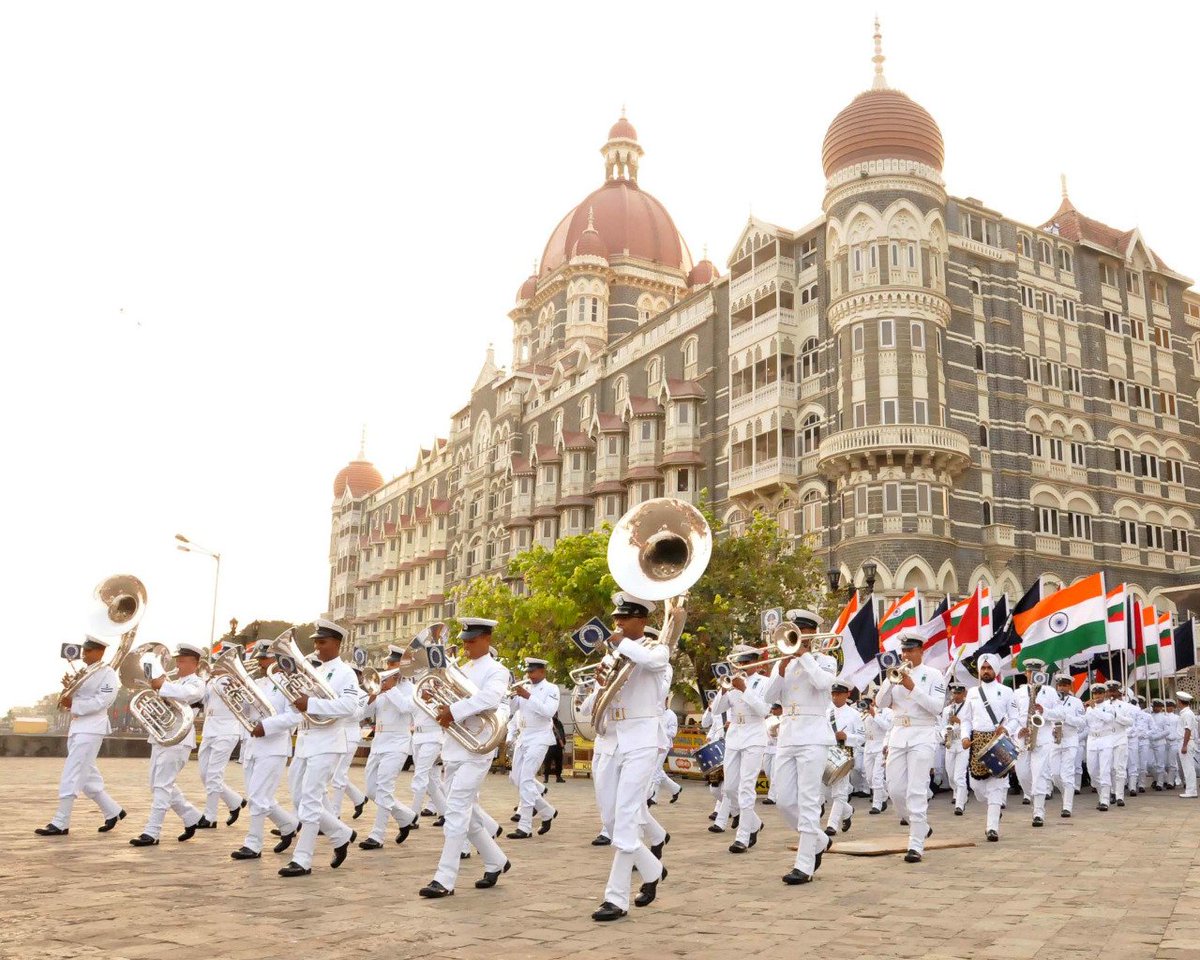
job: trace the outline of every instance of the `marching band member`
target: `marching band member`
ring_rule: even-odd
[[[672,779],[664,768],[664,764],[678,733],[678,717],[670,706],[669,694],[665,699],[662,714],[659,764],[655,780],[652,785],[651,800],[656,803],[659,792],[664,789],[671,794],[670,804],[676,803],[683,789],[682,785]]]
[[[777,805],[788,827],[800,836],[792,871],[782,877],[784,884],[797,885],[810,883],[831,841],[821,832],[820,821],[822,777],[829,749],[834,743],[834,732],[829,722],[830,694],[837,671],[837,661],[829,655],[811,651],[811,641],[806,641],[797,655],[780,661],[774,667],[762,696],[769,702],[779,702],[783,709],[779,732],[775,768],[778,784],[776,794]],[[789,617],[803,635],[811,637],[820,625],[820,617],[807,610],[789,611]]]
[[[556,740],[552,721],[559,710],[560,692],[557,685],[546,681],[547,661],[539,658],[525,657],[525,671],[528,683],[514,687],[514,716],[518,718],[519,738],[517,749],[513,756],[513,776],[519,791],[518,828],[506,836],[510,839],[526,839],[532,837],[532,822],[535,811],[542,822],[538,830],[539,836],[548,832],[558,812],[545,798],[537,779],[547,752]]]
[[[591,777],[597,805],[597,809],[601,819],[601,830],[591,842],[591,846],[608,846],[612,844],[613,824],[611,818],[611,813],[615,806],[615,794],[610,795],[611,790],[615,790],[615,782],[610,775],[612,769],[611,758],[616,749],[616,739],[612,727],[607,727],[604,732],[597,732],[593,744],[591,768]],[[580,706],[580,711],[587,716],[591,714],[595,700],[601,689],[594,683],[591,690]]]
[[[888,808],[888,796],[885,773],[885,745],[894,720],[890,708],[880,707],[872,697],[866,697],[868,708],[863,719],[865,740],[864,753],[864,776],[871,794],[871,806],[867,813],[877,816]]]
[[[718,692],[711,689],[704,692],[706,700],[706,707],[702,715],[700,725],[706,736],[706,745],[726,739],[726,718],[724,714],[713,712],[712,706]],[[729,810],[729,803],[723,788],[723,780],[714,778],[706,778],[709,789],[714,798],[714,808],[707,819],[714,822],[708,830],[718,833],[724,831],[724,825],[728,818]],[[723,766],[719,772],[723,778]]]
[[[621,592],[613,595],[615,607],[611,615],[618,630],[624,634],[614,654],[635,664],[626,682],[614,696],[606,713],[606,723],[613,731],[615,751],[602,759],[603,775],[610,784],[603,790],[597,785],[597,798],[610,805],[612,811],[601,815],[613,825],[612,841],[616,849],[602,904],[591,916],[596,921],[611,921],[627,915],[634,866],[643,881],[634,905],[642,908],[656,900],[658,882],[667,876],[664,866],[642,840],[641,829],[646,817],[646,801],[658,756],[662,704],[664,697],[662,675],[671,654],[666,645],[640,643],[654,604]]]
[[[889,790],[910,826],[909,847],[905,857],[906,862],[915,863],[922,859],[925,840],[933,831],[928,825],[928,786],[938,734],[937,725],[945,700],[945,680],[939,672],[923,665],[923,637],[915,631],[900,631],[901,654],[910,668],[898,685],[886,679],[878,692],[877,703],[893,708],[894,724],[889,736],[886,775]]]
[[[1076,758],[1079,748],[1079,734],[1086,726],[1083,703],[1072,692],[1072,677],[1068,674],[1059,674],[1054,680],[1059,701],[1050,712],[1050,731],[1051,753],[1048,763],[1049,776],[1062,793],[1061,818],[1071,818],[1075,791],[1075,776]]]
[[[1144,793],[1146,788],[1144,778],[1152,776],[1153,760],[1153,733],[1154,723],[1144,698],[1136,696],[1133,700],[1137,708],[1136,727],[1136,740],[1138,751],[1136,763],[1131,759],[1127,765],[1135,770],[1136,793]],[[1131,787],[1130,794],[1135,791]]]
[[[1086,713],[1089,735],[1089,775],[1098,794],[1097,809],[1102,812],[1107,811],[1112,798],[1113,746],[1117,733],[1115,710],[1106,684],[1092,687],[1093,707]],[[1094,751],[1094,767],[1092,752]]]
[[[969,750],[972,785],[977,800],[986,806],[985,834],[988,841],[998,843],[1001,813],[1008,792],[1009,776],[991,776],[989,771],[979,763],[979,758],[996,734],[1016,730],[1020,722],[1015,707],[1015,696],[1012,690],[999,682],[1000,658],[994,654],[985,654],[978,658],[977,668],[980,684],[968,692],[964,709],[960,716],[960,728],[962,746]]]
[[[831,689],[833,705],[831,713],[831,720],[838,745],[860,754],[865,741],[865,734],[860,713],[857,707],[848,702],[850,685],[836,680]],[[850,831],[853,812],[853,808],[849,801],[851,789],[851,774],[847,774],[828,786],[829,815],[825,831],[827,836],[835,836],[839,829],[843,832]]]
[[[331,700],[300,695],[292,704],[293,710],[306,716],[334,718],[334,722],[322,725],[311,724],[306,718],[301,718],[293,765],[299,763],[298,792],[293,795],[298,804],[298,818],[302,827],[292,860],[278,872],[280,876],[293,877],[311,874],[311,864],[319,831],[329,838],[334,848],[332,868],[338,868],[346,858],[350,843],[356,838],[356,833],[339,819],[327,806],[327,792],[336,768],[346,754],[349,728],[357,723],[361,707],[362,693],[352,667],[340,658],[340,648],[348,635],[346,630],[332,621],[317,619],[313,639],[320,666],[316,672],[335,695]]]
[[[225,781],[225,771],[233,752],[242,741],[244,729],[218,693],[218,685],[226,682],[223,678],[213,677],[205,683],[203,699],[204,718],[198,755],[199,773],[206,792],[205,809],[196,829],[216,829],[218,802],[223,800],[229,812],[225,825],[233,826],[247,802]],[[241,656],[241,646],[227,643],[226,647],[236,647]]]
[[[63,695],[58,706],[67,711],[72,715],[67,738],[67,755],[58,789],[58,807],[52,820],[44,827],[35,829],[36,835],[55,836],[68,834],[71,814],[76,796],[81,793],[97,804],[104,819],[98,831],[103,833],[112,830],[126,812],[107,794],[96,760],[106,734],[111,733],[108,712],[116,697],[121,682],[112,666],[104,665],[85,680],[72,696]],[[87,635],[82,646],[81,658],[86,667],[101,661],[111,639]],[[72,679],[70,675],[63,678],[63,687],[67,686]]]
[[[782,714],[782,704],[774,703],[765,724],[767,733],[767,746],[764,752],[763,765],[763,771],[768,779],[768,792],[763,801],[764,805],[776,805],[776,781],[774,777],[774,768],[778,747],[778,737]]]
[[[1151,771],[1152,775],[1152,789],[1156,791],[1163,791],[1166,779],[1165,773],[1168,731],[1164,709],[1164,700],[1156,697],[1151,700],[1151,739],[1152,761]]]
[[[399,830],[395,843],[404,843],[417,819],[416,810],[398,802],[395,796],[396,781],[412,749],[412,733],[414,683],[397,672],[381,681],[379,694],[369,695],[365,715],[374,714],[375,732],[366,770],[366,786],[369,797],[375,802],[376,816],[372,831],[358,846],[364,850],[382,849],[389,819],[395,819]],[[393,670],[405,655],[405,648],[389,644],[387,662]]]
[[[729,658],[745,668],[745,675],[735,675],[731,680],[732,689],[720,691],[712,705],[713,713],[726,713],[730,719],[726,734],[724,761],[724,791],[730,810],[737,810],[738,824],[735,841],[728,848],[731,853],[743,853],[755,845],[763,824],[755,809],[757,777],[761,769],[767,742],[765,719],[770,709],[762,694],[768,682],[760,667],[751,665],[760,658],[760,651],[745,644],[736,644]],[[724,827],[719,815],[715,825]]]
[[[1197,798],[1197,772],[1195,758],[1198,727],[1196,715],[1192,708],[1193,696],[1185,691],[1176,691],[1176,698],[1180,705],[1179,716],[1182,728],[1182,736],[1179,752],[1179,758],[1184,784],[1184,792],[1179,795],[1183,798]]]
[[[142,834],[128,842],[137,847],[157,845],[167,810],[171,809],[181,818],[185,829],[177,838],[180,842],[192,839],[202,814],[186,798],[175,782],[197,744],[193,722],[182,741],[172,746],[161,746],[151,737],[150,783],[152,791],[151,813]],[[179,702],[186,712],[193,711],[193,707],[201,702],[204,692],[204,682],[196,675],[203,648],[189,643],[179,643],[174,654],[178,678],[169,682],[164,673],[150,679],[149,684],[162,698]]]
[[[299,823],[295,815],[276,801],[276,793],[291,751],[291,738],[300,718],[268,674],[268,670],[276,662],[268,641],[259,641],[251,651],[258,664],[259,675],[254,682],[275,709],[275,715],[261,719],[243,746],[244,777],[249,804],[249,830],[241,847],[230,854],[234,860],[258,859],[261,855],[265,818],[270,817],[280,832],[280,840],[274,847],[274,853],[282,853],[292,845]]]
[[[1175,789],[1179,786],[1180,770],[1179,751],[1182,739],[1182,723],[1177,712],[1175,699],[1165,699],[1165,714],[1168,733],[1165,763],[1164,781],[1165,785]]]
[[[663,762],[670,747],[661,713],[660,712],[656,764],[648,784],[647,802],[642,808],[642,816],[641,833],[643,842],[661,863],[663,856],[663,849],[670,839],[670,835],[650,812],[650,807],[653,802],[653,792],[657,777],[662,776]],[[658,677],[661,703],[669,703],[671,686],[673,679],[673,666],[668,662]],[[648,626],[643,629],[643,637],[650,639],[657,639],[660,633],[657,629]]]
[[[1117,727],[1112,749],[1112,785],[1116,805],[1122,807],[1126,806],[1124,797],[1126,786],[1130,733],[1136,723],[1138,711],[1134,705],[1126,700],[1122,685],[1117,681],[1110,681],[1108,686],[1112,696]]]
[[[439,723],[422,710],[416,708],[413,712],[412,744],[413,754],[413,770],[411,785],[413,797],[412,808],[424,815],[430,813],[436,817],[435,826],[443,826],[446,800],[441,773],[434,769],[441,755],[445,734]],[[428,797],[429,807],[424,806]]]
[[[948,783],[953,793],[954,812],[956,816],[962,816],[968,797],[967,770],[970,758],[970,752],[963,744],[960,715],[965,707],[967,691],[965,685],[956,682],[950,684],[951,702],[944,709],[942,715],[942,733],[945,746],[947,775]]]
[[[1035,702],[1030,706],[1030,694],[1033,689],[1032,675],[1045,670],[1046,662],[1030,657],[1022,664],[1027,683],[1015,691],[1015,710],[1020,722],[1018,736],[1021,740],[1021,750],[1016,767],[1017,776],[1025,796],[1023,804],[1032,800],[1033,810],[1032,826],[1041,827],[1044,823],[1046,799],[1051,790],[1049,763],[1052,745],[1050,731],[1044,727],[1036,733],[1026,725],[1030,716],[1041,715],[1044,722],[1049,720],[1049,712],[1057,707],[1059,700],[1051,684],[1043,684],[1038,688]],[[1034,748],[1030,751],[1029,744],[1034,740]]]
[[[341,815],[341,808],[345,796],[349,795],[354,810],[352,819],[358,819],[361,815],[368,798],[366,794],[355,785],[350,777],[350,769],[362,742],[362,724],[367,711],[368,697],[361,683],[361,670],[351,664],[359,689],[359,708],[345,726],[346,736],[346,749],[334,770],[330,784],[330,790],[326,798],[326,807],[339,819]]]
[[[479,790],[491,764],[492,754],[471,752],[453,737],[447,737],[442,748],[445,773],[446,805],[443,848],[434,880],[418,891],[423,898],[439,898],[453,895],[464,845],[469,840],[484,860],[484,876],[474,884],[479,889],[494,887],[501,874],[511,865],[494,839],[491,823],[478,801]],[[491,636],[497,621],[462,616],[459,639],[468,660],[462,670],[479,691],[473,696],[437,708],[438,722],[442,728],[501,706],[510,686],[508,670],[490,655]]]

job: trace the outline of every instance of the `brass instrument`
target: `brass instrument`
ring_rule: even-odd
[[[1053,742],[1060,745],[1063,741],[1064,733],[1064,723],[1060,721],[1053,722],[1052,731]]]
[[[621,589],[647,601],[664,601],[664,619],[659,638],[642,639],[643,645],[662,644],[673,652],[686,623],[686,591],[702,576],[712,554],[712,533],[701,512],[689,502],[672,498],[654,498],[633,507],[618,522],[609,540],[607,555],[610,571]],[[592,724],[598,734],[604,734],[609,707],[633,671],[635,664],[626,658],[617,656],[614,651],[621,637],[618,632],[608,639],[608,650],[594,676],[599,687],[592,706]]]
[[[836,633],[804,634],[793,624],[785,623],[775,628],[771,635],[767,649],[768,654],[775,654],[756,661],[742,664],[734,662],[732,654],[726,656],[726,661],[735,668],[732,676],[721,678],[718,682],[719,688],[724,691],[732,690],[732,678],[745,675],[747,670],[768,667],[797,655],[806,650],[820,654],[829,654],[841,648],[842,636]]]
[[[519,689],[531,689],[532,683],[527,679],[525,679],[512,684],[507,692],[507,696],[511,697],[515,695]]]
[[[590,709],[584,709],[588,699],[596,689],[595,672],[600,664],[588,664],[569,671],[573,684],[571,699],[572,714],[576,732],[586,740],[593,741],[596,737],[596,731],[592,724]]]
[[[194,727],[195,716],[192,705],[165,698],[147,684],[141,658],[157,657],[168,681],[177,678],[177,672],[170,670],[172,659],[167,646],[156,642],[147,642],[131,650],[122,662],[121,679],[123,685],[135,691],[130,699],[128,709],[142,725],[152,740],[160,746],[173,746],[183,741]]]
[[[904,678],[910,674],[913,666],[907,661],[903,661],[896,666],[890,667],[887,672],[887,680],[894,684],[901,684]]]
[[[367,665],[362,671],[362,688],[371,696],[378,696],[382,689],[382,684],[393,676],[401,673],[400,667],[385,670],[381,670]]]
[[[1046,673],[1039,671],[1033,673],[1029,684],[1028,701],[1024,741],[1028,750],[1032,751],[1036,748],[1039,731],[1045,723],[1045,718],[1034,710],[1037,704],[1037,697],[1042,687],[1049,679]]]
[[[320,699],[336,699],[337,695],[320,678],[305,656],[300,651],[294,639],[295,627],[290,627],[270,643],[270,652],[278,661],[269,667],[268,673],[282,694],[293,703],[302,695]],[[328,726],[337,722],[340,718],[315,716],[304,714],[305,723],[317,727]],[[278,660],[282,657],[288,657],[294,665],[294,671],[287,672],[280,668]]]
[[[478,688],[452,659],[442,668],[430,667],[426,653],[425,662],[428,671],[416,682],[414,705],[435,720],[440,706],[452,707],[456,702],[478,695]],[[451,723],[446,729],[447,733],[468,751],[481,755],[491,753],[503,745],[507,737],[508,710],[504,705]],[[435,641],[447,631],[445,623],[432,624],[441,631],[431,631],[430,636]]]
[[[220,654],[211,666],[210,679],[218,695],[241,725],[248,732],[252,732],[260,721],[276,714],[275,708],[255,682],[241,658],[240,651],[232,646]]]
[[[148,594],[141,581],[133,575],[114,575],[100,582],[95,588],[93,594],[95,606],[88,619],[87,632],[96,636],[107,637],[119,634],[121,638],[111,653],[106,664],[103,659],[81,668],[72,668],[73,672],[64,678],[64,688],[59,698],[60,706],[64,698],[73,697],[85,681],[107,665],[118,671],[134,642],[138,625],[144,614]]]

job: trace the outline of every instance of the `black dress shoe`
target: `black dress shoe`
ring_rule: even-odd
[[[278,875],[282,877],[291,877],[306,876],[311,874],[311,869],[303,867],[292,861],[278,871]]]
[[[884,800],[882,804],[881,810],[884,811],[888,810],[889,802],[888,800]]]
[[[541,824],[537,832],[539,835],[543,835],[549,832],[553,821],[558,815],[557,809],[549,819],[543,819]]]
[[[736,841],[730,845],[728,849],[730,853],[738,854],[746,852],[748,850],[748,846],[740,841]]]
[[[677,802],[683,790],[682,785],[679,790],[671,797],[669,803],[673,804]]]
[[[1035,816],[1032,821],[1032,827],[1036,828],[1040,828],[1044,826],[1044,822],[1043,818],[1039,816]]]
[[[1022,805],[1031,805],[1031,799],[1028,797],[1023,797],[1022,801]]]
[[[1098,803],[1096,808],[1098,811],[1105,812],[1109,810],[1108,804],[1104,803]]]
[[[899,821],[899,822],[901,826],[909,826],[909,823],[908,819],[904,818]]]
[[[852,823],[852,818],[848,817],[841,822],[841,832],[847,832],[851,829]]]
[[[934,832],[932,827],[928,827],[927,830],[926,839],[930,838],[933,834],[933,832]]]
[[[432,825],[435,827],[444,827],[445,823],[445,816],[438,816],[434,821]]]
[[[764,825],[760,823],[760,827],[752,833],[747,847],[754,847],[757,842],[758,835],[762,830]]]
[[[707,828],[709,832],[714,833],[721,833],[725,832],[725,828],[718,825],[714,823]]]
[[[613,921],[627,915],[627,911],[622,909],[607,901],[606,901],[591,915],[593,920],[601,922],[608,921]]]
[[[117,816],[112,817],[105,820],[104,824],[97,828],[100,833],[108,832],[115,828],[119,820],[123,820],[126,816],[126,812],[123,808]]]
[[[607,837],[602,834],[600,834],[590,842],[592,846],[601,847],[608,846],[612,843],[611,838]]]
[[[286,851],[291,845],[296,835],[296,830],[289,833],[281,835],[280,840],[273,848],[273,852],[277,854]]]
[[[964,812],[962,807],[954,807],[954,816],[962,816]]]
[[[824,827],[824,833],[828,836],[832,837],[835,836],[837,832],[835,828],[830,826]]]
[[[789,885],[798,885],[810,883],[812,881],[812,877],[795,868],[781,878],[783,883]]]
[[[922,861],[922,854],[915,850],[909,849],[906,853],[904,859],[906,863],[917,863]]]
[[[231,810],[226,822],[226,826],[232,826],[239,818],[241,810],[245,808],[248,802],[243,798],[239,807]]]
[[[494,834],[494,838],[498,839],[503,832],[503,828],[498,825]]]
[[[419,890],[419,896],[427,898],[441,898],[454,895],[454,891],[446,888],[435,880]]]
[[[243,846],[229,854],[233,860],[245,860],[258,859],[261,857],[261,853],[252,850],[245,846]]]
[[[986,837],[987,841],[992,842],[998,842],[999,838],[998,832],[994,830],[986,830]]]
[[[423,808],[420,812],[420,816],[425,817],[438,817],[439,815],[434,811],[428,808]]]
[[[377,850],[383,848],[383,844],[380,842],[369,837],[358,844],[359,849],[366,850]]]
[[[177,842],[184,842],[190,840],[195,835],[196,831],[199,827],[199,823],[188,827],[185,827],[184,832],[177,837]]]
[[[334,857],[330,864],[331,868],[336,869],[345,861],[350,844],[356,840],[357,836],[357,832],[352,830],[351,835],[348,841],[334,849]]]
[[[647,806],[650,807],[657,805],[657,801],[652,798],[647,798]]]
[[[663,839],[660,843],[652,845],[649,848],[651,852],[657,859],[662,860],[663,849],[670,840],[671,838],[669,833],[666,833]]]
[[[641,885],[639,894],[634,900],[634,905],[638,907],[646,907],[656,899],[657,887],[659,882],[667,878],[668,874],[666,867],[664,865],[661,875],[659,879],[651,882],[646,882]]]
[[[129,840],[129,844],[136,847],[145,847],[159,844],[159,840],[144,833],[137,837]]]
[[[732,829],[737,830],[740,824],[740,815],[737,815],[732,818],[731,825]]]
[[[69,828],[65,829],[57,827],[55,824],[51,823],[44,827],[35,829],[35,834],[41,836],[65,836],[69,834]]]
[[[516,823],[520,823],[520,814],[514,813],[510,818],[510,822]]]
[[[215,829],[217,825],[214,821],[209,821],[203,816],[194,824],[194,829]]]
[[[776,805],[776,801],[769,797],[765,797],[763,801],[763,805]]]
[[[715,810],[708,815],[708,819],[711,821],[715,821],[717,818],[717,814]]]
[[[566,781],[563,777],[559,776],[557,777],[556,778],[556,783],[565,783]]]
[[[273,828],[270,832],[271,835],[276,837],[281,836],[281,831],[277,828]]]
[[[510,861],[506,861],[501,870],[495,871],[485,871],[483,877],[475,882],[476,889],[487,889],[495,886],[501,874],[508,872],[511,866]]]
[[[472,856],[469,851],[460,853],[460,861],[468,859]]]
[[[415,823],[407,826],[399,827],[397,835],[395,839],[395,844],[401,844],[405,842],[410,834],[411,830],[415,828]]]
[[[1119,807],[1126,807],[1125,799],[1118,798],[1115,804]]]
[[[883,812],[882,808],[878,808],[873,806],[868,810],[868,815],[877,815]]]
[[[521,840],[531,838],[532,834],[519,829],[518,830],[511,832],[506,835],[506,839],[512,839]]]
[[[1072,818],[1072,812],[1068,810],[1063,810],[1059,813],[1061,818]]]

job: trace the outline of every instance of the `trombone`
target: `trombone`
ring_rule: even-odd
[[[784,623],[775,628],[769,640],[766,652],[773,655],[748,663],[735,662],[732,654],[726,656],[726,660],[734,669],[733,674],[720,679],[718,685],[721,690],[726,692],[733,688],[732,681],[738,676],[744,677],[749,669],[767,668],[798,655],[806,649],[814,653],[829,654],[841,648],[842,639],[839,633],[804,634],[794,624]]]

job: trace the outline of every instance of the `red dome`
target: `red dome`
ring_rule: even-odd
[[[536,294],[537,274],[531,274],[522,284],[517,294],[516,299],[518,302],[527,300],[532,298]]]
[[[885,88],[869,90],[859,95],[837,115],[829,127],[823,144],[822,161],[826,178],[849,165],[881,159],[897,159],[921,162],[941,172],[944,159],[944,146],[942,136],[936,122],[924,108],[898,90]]]
[[[353,497],[358,498],[374,491],[383,485],[383,477],[373,464],[364,460],[355,460],[345,467],[336,475],[334,483],[334,499],[341,498],[348,484]]]
[[[583,232],[574,246],[572,256],[590,256],[607,258],[607,249],[595,228],[589,225]]]
[[[615,139],[620,139],[637,140],[637,134],[636,129],[623,115],[610,129],[608,136],[610,140]]]
[[[693,267],[688,276],[688,286],[693,287],[700,286],[710,282],[719,276],[719,272],[713,263],[707,259],[703,259]]]
[[[594,214],[594,226],[601,242],[599,255],[609,258],[628,256],[687,271],[692,267],[690,254],[672,219],[661,203],[631,180],[615,179],[607,182],[591,194],[563,218],[550,237],[541,260],[542,275],[548,274],[569,260],[576,245],[588,227],[589,211]]]

